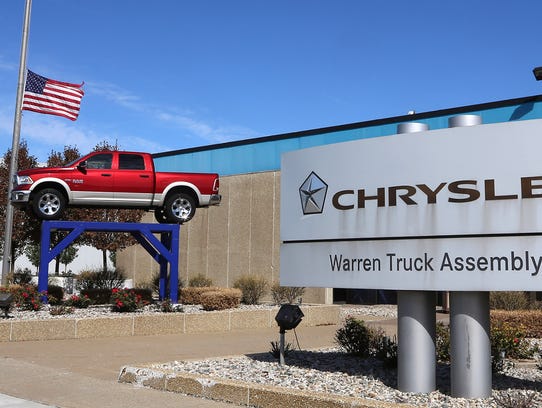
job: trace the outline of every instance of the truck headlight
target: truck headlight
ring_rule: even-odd
[[[24,185],[33,184],[33,181],[30,176],[16,176],[16,184],[19,185]]]

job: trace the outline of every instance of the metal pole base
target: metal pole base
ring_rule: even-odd
[[[279,365],[281,365],[281,366],[285,365],[284,351],[285,345],[285,331],[281,330],[280,333],[280,344],[279,346],[280,350]]]
[[[420,291],[398,291],[398,389],[403,392],[424,393],[430,393],[436,389],[436,351],[435,342],[436,322],[435,313],[436,301],[434,292]]]
[[[450,296],[451,306],[450,320],[451,332],[451,397],[472,398],[487,398],[491,396],[492,388],[490,329],[489,302],[489,292],[451,292]]]

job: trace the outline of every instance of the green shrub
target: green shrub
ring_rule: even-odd
[[[382,361],[386,367],[397,367],[397,339],[388,337],[382,329],[378,328],[371,328],[366,325],[364,321],[349,317],[348,316],[343,327],[338,329],[335,335],[335,341],[340,347],[348,353],[363,358],[374,357]]]
[[[305,289],[304,287],[294,287],[282,286],[278,283],[274,283],[271,288],[271,294],[274,304],[281,304],[286,303],[291,304],[295,303],[299,298],[303,296]]]
[[[92,304],[100,305],[109,303],[111,298],[112,289],[96,288],[90,289],[84,289],[80,291],[81,296],[85,296],[89,298]]]
[[[505,291],[501,292],[490,292],[490,308],[496,310],[526,310],[531,308],[530,301],[527,292],[509,291]]]
[[[133,288],[131,290],[141,297],[142,301],[147,302],[147,304],[153,303],[152,290],[148,288]]]
[[[49,313],[54,316],[70,314],[73,313],[74,308],[70,306],[62,305],[51,306]]]
[[[0,292],[13,294],[13,305],[22,310],[36,311],[41,309],[43,305],[43,301],[47,301],[47,292],[38,292],[36,286],[31,284],[26,284],[24,285],[11,285],[7,287],[0,287]]]
[[[542,338],[542,310],[529,310],[515,311],[493,310],[490,312],[492,326],[497,324],[506,322],[508,324],[515,327],[521,327],[525,332],[525,336],[528,338]]]
[[[213,283],[212,279],[204,276],[202,273],[196,275],[189,280],[188,286],[191,287],[210,287],[214,284]]]
[[[105,270],[107,271],[101,270],[96,270],[84,271],[79,274],[77,278],[77,289],[80,291],[91,289],[105,289],[122,288],[124,285],[125,278],[120,270]]]
[[[111,297],[112,311],[121,313],[126,312],[133,312],[139,309],[148,304],[149,303],[142,298],[141,294],[137,293],[135,289],[122,289],[114,288],[111,292]]]
[[[47,289],[48,303],[52,305],[58,305],[62,303],[64,296],[64,290],[61,286],[49,284]]]
[[[18,269],[12,274],[8,274],[7,280],[10,284],[21,285],[27,285],[31,283],[32,279],[32,275],[31,271],[27,268],[23,268],[25,269]]]
[[[164,299],[160,304],[160,311],[164,313],[169,313],[180,312],[180,313],[184,312],[182,306],[172,304],[170,299]]]
[[[23,310],[36,311],[40,310],[42,308],[43,304],[42,300],[47,297],[46,293],[42,293],[38,292],[34,285],[27,285],[21,294],[21,301],[18,305],[19,308]]]
[[[202,293],[201,298],[201,304],[204,310],[210,311],[215,310],[223,310],[238,307],[240,302],[241,296],[241,292],[239,289],[231,288],[216,288],[218,289],[207,291]]]
[[[373,340],[373,348],[375,352],[374,356],[383,362],[385,367],[392,368],[396,368],[398,363],[398,346],[396,337],[391,338],[385,335],[384,331],[380,330],[375,333],[376,334]]]
[[[347,317],[344,326],[338,329],[335,335],[335,340],[338,345],[348,353],[361,357],[367,357],[370,355],[371,331],[364,321],[355,319],[351,317]]]
[[[71,296],[64,302],[65,305],[70,307],[81,308],[81,309],[86,308],[92,303],[90,298],[86,295],[75,295],[75,294]]]
[[[520,326],[513,326],[505,322],[501,322],[495,323],[491,326],[491,352],[493,356],[500,356],[500,352],[504,352],[507,358],[522,359],[531,358],[536,350],[532,348],[526,339],[524,329]]]
[[[442,362],[450,362],[450,331],[448,326],[441,322],[436,322],[436,355],[437,361]]]
[[[241,290],[242,294],[241,302],[247,304],[258,304],[260,299],[265,293],[267,289],[268,284],[266,279],[263,276],[245,275],[240,277],[234,282],[233,287]]]
[[[538,352],[538,348],[531,346],[526,337],[524,328],[520,325],[512,325],[506,322],[492,319],[491,323],[490,338],[492,361],[492,367],[494,371],[501,371],[505,366],[503,358],[503,353],[505,358],[518,359],[524,359],[531,358]],[[450,362],[450,336],[449,327],[440,322],[437,323],[436,340],[436,346],[437,360],[441,362]]]
[[[29,286],[33,286],[33,290],[37,290],[37,288],[33,285],[25,285],[13,284],[15,285],[4,286],[0,287],[0,292],[3,293],[9,293],[13,294],[14,298],[13,299],[13,303],[16,307],[23,302],[22,294],[26,289]]]
[[[280,342],[278,341],[271,341],[270,344],[271,344],[271,348],[269,352],[274,358],[279,359],[280,357]],[[290,354],[295,350],[294,346],[290,343],[285,343],[284,346],[284,356],[286,357]]]

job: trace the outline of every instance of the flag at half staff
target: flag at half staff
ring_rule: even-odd
[[[81,100],[85,92],[81,89],[83,84],[74,84],[53,80],[39,75],[27,69],[27,74],[22,107],[23,110],[28,110],[40,113],[62,116],[74,121],[76,120],[79,114]]]

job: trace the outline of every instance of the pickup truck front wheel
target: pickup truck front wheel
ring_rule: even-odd
[[[55,188],[45,188],[34,193],[32,201],[32,209],[34,213],[39,219],[50,220],[59,219],[66,208],[66,200],[63,194]]]
[[[181,192],[171,194],[168,198],[167,198],[164,209],[165,216],[168,222],[181,224],[192,219],[196,211],[196,204],[194,199],[191,195]]]

